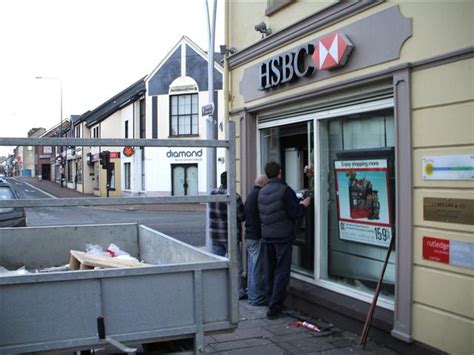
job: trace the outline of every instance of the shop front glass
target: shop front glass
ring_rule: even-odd
[[[359,291],[373,293],[393,234],[394,214],[394,127],[393,108],[354,114],[324,119],[324,115],[304,116],[300,123],[296,118],[289,124],[275,120],[273,127],[267,122],[260,130],[260,154],[261,172],[267,161],[278,161],[282,167],[284,180],[294,189],[300,199],[309,193],[313,198],[313,202],[306,215],[295,223],[296,238],[293,245],[292,272],[307,278],[347,287]],[[381,296],[389,301],[393,298],[395,275],[395,250],[392,250],[381,291]]]

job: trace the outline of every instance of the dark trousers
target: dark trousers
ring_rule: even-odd
[[[292,243],[265,243],[265,265],[264,263],[266,293],[267,301],[270,312],[277,312],[282,309],[285,300],[290,279],[290,274],[292,251]]]

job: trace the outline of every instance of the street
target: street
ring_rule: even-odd
[[[91,207],[47,207],[27,208],[26,211],[28,226],[74,225],[87,224],[105,224],[128,223],[136,223],[145,225],[191,245],[201,247],[205,245],[205,225],[206,221],[204,212],[161,212],[133,210],[118,209],[114,206],[106,207],[97,208]],[[53,196],[43,192],[31,185],[15,179],[8,178],[8,180],[23,199],[54,198]]]

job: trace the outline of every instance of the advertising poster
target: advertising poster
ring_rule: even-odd
[[[375,159],[371,160],[335,160],[336,187],[339,233],[340,239],[384,247],[388,247],[392,236],[392,229],[391,210],[388,168],[387,159]]]

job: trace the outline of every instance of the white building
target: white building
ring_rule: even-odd
[[[146,138],[172,139],[206,139],[206,122],[207,116],[202,116],[201,107],[209,103],[208,86],[208,67],[207,54],[188,38],[184,36],[146,79]],[[207,194],[207,148],[171,148],[161,147],[159,148],[147,148],[145,156],[145,187],[148,196],[185,195]],[[214,118],[217,122],[215,127],[219,139],[224,139],[222,75],[223,69],[217,61],[214,65]],[[225,170],[225,150],[219,149],[216,155],[216,163],[217,177]]]

